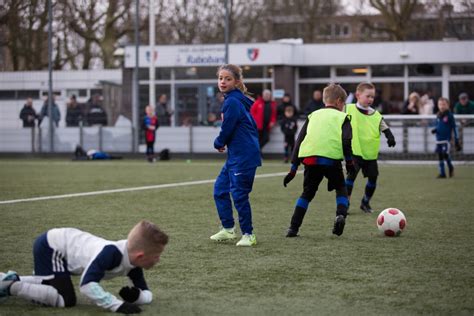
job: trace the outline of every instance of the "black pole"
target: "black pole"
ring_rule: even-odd
[[[48,90],[48,108],[49,128],[49,132],[50,152],[54,152],[54,131],[53,116],[52,118],[53,112],[52,108],[53,104],[52,81],[52,21],[53,17],[52,4],[52,0],[49,0],[48,3],[48,71],[49,75]]]

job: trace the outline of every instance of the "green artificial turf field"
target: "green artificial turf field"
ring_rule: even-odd
[[[405,213],[409,225],[400,238],[391,238],[379,236],[375,223],[377,212],[370,215],[363,213],[357,208],[366,182],[360,177],[356,180],[351,209],[343,236],[338,237],[331,234],[335,211],[335,192],[326,192],[326,179],[310,206],[298,238],[284,238],[295,202],[302,190],[302,174],[298,175],[287,188],[282,187],[282,175],[256,179],[251,197],[254,229],[259,244],[253,248],[237,248],[234,243],[213,243],[208,237],[220,229],[212,195],[213,183],[7,204],[0,204],[0,271],[15,270],[20,274],[31,274],[33,263],[31,248],[35,237],[51,227],[76,227],[111,240],[125,239],[129,229],[142,218],[153,221],[169,234],[171,239],[158,265],[144,274],[154,294],[154,303],[143,307],[144,315],[223,315],[426,314],[472,315],[474,311],[474,243],[473,239],[474,213],[473,202],[474,166],[457,166],[454,179],[436,179],[437,165],[412,166],[381,165],[377,191],[371,204],[378,211],[388,207],[397,207]],[[151,164],[135,160],[104,162],[74,162],[56,159],[0,159],[0,201],[46,196],[212,179],[218,174],[223,161],[174,161]],[[67,310],[42,307],[11,297],[0,301],[0,315],[103,315],[108,313],[89,303],[75,287],[79,305]],[[258,175],[286,172],[289,165],[266,160]],[[104,288],[116,295],[127,280],[118,278],[101,282]],[[73,277],[76,285],[79,277]]]

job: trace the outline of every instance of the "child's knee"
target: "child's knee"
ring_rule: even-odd
[[[63,277],[56,277],[50,280],[44,281],[44,283],[48,284],[55,288],[60,296],[61,296],[64,302],[64,307],[72,307],[76,305],[77,301],[76,296],[72,282],[69,276]]]

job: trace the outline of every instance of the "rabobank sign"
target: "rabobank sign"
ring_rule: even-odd
[[[186,64],[191,65],[208,65],[221,64],[225,63],[225,57],[223,56],[212,56],[210,55],[206,56],[192,55],[188,55],[186,60]]]
[[[225,63],[225,49],[221,46],[199,46],[197,47],[185,47],[179,48],[176,57],[176,64],[181,65],[192,66],[209,65],[213,66],[218,65]]]
[[[141,46],[139,56],[139,67],[149,67],[153,58],[155,67],[190,67],[197,66],[212,67],[221,65],[225,63],[225,45],[217,44],[210,45],[164,45],[155,47],[155,54],[151,55],[149,46]],[[264,44],[233,44],[229,45],[229,62],[238,65],[278,65],[284,62],[283,56],[289,56],[292,51],[293,47],[286,47],[289,45],[262,43]],[[135,66],[135,48],[132,46],[126,46],[125,67],[129,68]]]

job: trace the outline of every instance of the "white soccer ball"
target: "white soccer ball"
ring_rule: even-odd
[[[402,211],[398,209],[394,208],[388,208],[380,212],[377,218],[377,226],[379,230],[383,235],[391,237],[399,236],[406,226],[407,223],[406,218]]]

